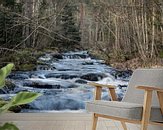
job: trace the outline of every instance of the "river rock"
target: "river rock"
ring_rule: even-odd
[[[73,98],[68,96],[54,96],[50,95],[48,96],[42,96],[40,97],[35,101],[31,103],[30,102],[30,106],[32,109],[39,110],[77,110],[84,109],[84,102]]]
[[[1,89],[0,90],[0,94],[8,94],[11,93],[9,94],[14,93],[14,91],[17,86],[9,80],[7,80],[5,86]]]
[[[127,88],[127,85],[118,85],[118,86],[120,89]]]
[[[87,84],[87,81],[80,79],[79,79],[75,81],[75,83],[86,84]]]
[[[37,70],[55,70],[56,68],[54,66],[50,65],[38,65],[37,68]]]
[[[25,86],[36,88],[45,89],[57,89],[64,88],[60,85],[52,85],[44,83],[38,82],[33,82],[29,84],[26,83]]]
[[[94,73],[91,73],[83,75],[79,78],[91,81],[98,81],[104,78],[105,77],[107,76],[104,74]]]
[[[30,78],[36,78],[45,79],[45,76],[42,74],[32,74],[31,73]]]
[[[28,92],[29,91],[28,88],[18,87],[17,86],[14,90],[14,93],[24,92]]]
[[[62,54],[61,54],[57,53],[59,54],[51,54],[53,58],[59,59],[63,59],[63,58]]]
[[[92,62],[86,62],[82,63],[82,65],[94,65],[94,63]]]
[[[112,74],[115,78],[116,79],[120,79],[126,81],[128,81],[131,76],[133,72],[132,70],[128,70],[122,71],[115,70],[111,72],[111,76]]]
[[[55,78],[68,79],[79,78],[77,77],[79,76],[75,75],[61,74],[51,73],[44,76],[47,78]]]
[[[54,80],[47,80],[47,82],[42,81],[42,79],[40,79],[35,81],[29,80],[23,82],[23,86],[32,87],[33,88],[48,89],[58,89],[65,88],[63,89],[72,88],[77,88],[78,86],[70,82],[66,81],[61,81],[63,80],[55,82]]]
[[[54,88],[59,89],[62,87],[59,85],[54,86],[54,85],[43,84],[39,84],[35,83],[35,84],[30,85],[30,87],[37,88],[46,89],[50,89]]]
[[[47,62],[52,60],[52,56],[50,54],[46,54],[42,56],[38,59],[38,61],[42,61]]]
[[[63,58],[64,56],[64,59],[84,59],[89,58],[88,54],[64,54]]]
[[[19,80],[28,79],[30,77],[26,74],[11,74],[7,77],[10,79]]]

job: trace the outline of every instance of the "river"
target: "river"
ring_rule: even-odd
[[[90,55],[89,55],[87,51],[80,51],[78,52],[71,52],[59,54],[48,53],[38,59],[38,62],[42,63],[42,65],[38,65],[35,71],[18,72],[14,72],[9,75],[8,78],[14,85],[13,89],[6,88],[1,91],[1,97],[7,100],[8,99],[17,93],[21,91],[29,91],[41,93],[43,95],[33,102],[29,104],[22,107],[21,112],[61,112],[65,111],[74,112],[85,111],[85,102],[93,99],[93,94],[94,88],[86,84],[89,82],[95,82],[105,84],[109,84],[117,86],[116,91],[119,100],[121,100],[126,91],[128,83],[132,73],[131,71],[121,71],[113,68],[105,64],[103,60],[99,60],[94,58]],[[108,90],[103,89],[102,99],[109,100],[110,98],[108,95]]]

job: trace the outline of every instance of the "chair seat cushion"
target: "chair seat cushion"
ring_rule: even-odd
[[[123,118],[133,120],[141,120],[142,118],[143,105],[142,104],[130,103],[126,102],[110,101],[94,100],[96,101],[91,101],[86,103],[86,109],[87,111],[99,114],[106,115],[110,116]],[[160,108],[152,107],[151,116],[150,120],[152,121],[159,122],[163,122],[163,117],[161,113]]]

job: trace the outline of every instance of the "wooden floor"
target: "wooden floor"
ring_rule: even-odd
[[[20,130],[91,130],[91,114],[83,113],[42,113],[21,113],[17,114],[9,113],[10,114],[5,114],[0,116],[0,124],[2,124],[5,122],[12,122],[18,126]],[[113,120],[100,119],[99,123],[98,121],[98,126],[97,130],[123,130],[121,125],[119,122],[111,121]]]

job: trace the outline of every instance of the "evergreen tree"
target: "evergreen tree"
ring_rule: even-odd
[[[77,23],[75,18],[75,14],[77,10],[77,7],[73,5],[70,3],[68,3],[64,8],[61,14],[60,22],[61,28],[60,33],[61,31],[61,33],[64,38],[62,38],[62,43],[68,47],[69,47],[73,48],[75,45],[79,45],[79,43],[81,39],[79,30],[79,26],[75,23]]]
[[[22,5],[20,3],[16,3],[16,0],[3,0],[0,2],[0,6],[3,8],[0,8],[0,43],[1,47],[2,45],[9,48],[9,47],[13,47],[14,46],[22,40],[21,38],[22,36],[22,26],[15,26],[17,23],[18,15],[17,17],[16,13],[20,13],[22,10]]]

